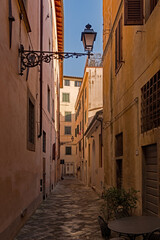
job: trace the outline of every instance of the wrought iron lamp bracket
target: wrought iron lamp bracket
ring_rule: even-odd
[[[77,58],[81,56],[86,56],[86,54],[89,58],[93,54],[89,52],[85,53],[66,52],[58,52],[42,51],[24,50],[24,46],[21,44],[19,49],[20,61],[20,75],[23,75],[23,71],[27,68],[31,68],[35,67],[39,65],[43,62],[48,63],[52,61],[54,59],[61,60],[75,57]]]

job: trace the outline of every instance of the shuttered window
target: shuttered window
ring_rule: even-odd
[[[143,0],[124,0],[124,25],[143,25]]]
[[[119,70],[122,64],[122,17],[121,17],[118,23],[117,27],[115,31],[115,72],[117,73]]]
[[[150,12],[151,14],[157,4],[158,0],[150,0]]]

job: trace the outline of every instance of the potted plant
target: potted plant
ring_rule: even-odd
[[[115,187],[111,187],[109,188],[103,192],[102,197],[104,199],[104,203],[101,210],[104,218],[108,221],[109,220],[118,218],[126,216],[129,216],[133,214],[133,210],[137,207],[138,196],[137,195],[138,191],[132,188],[131,188],[128,190],[126,190],[122,188],[120,189]]]

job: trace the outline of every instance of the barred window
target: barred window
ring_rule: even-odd
[[[71,112],[65,112],[65,122],[71,122]]]
[[[71,126],[65,126],[65,135],[71,135]]]
[[[70,97],[69,93],[62,93],[62,101],[65,102],[70,102]]]
[[[160,126],[160,71],[158,71],[141,89],[141,131],[142,133],[157,127]]]

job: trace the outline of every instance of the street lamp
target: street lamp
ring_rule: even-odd
[[[21,44],[19,49],[20,61],[20,75],[23,75],[23,71],[27,68],[31,68],[35,67],[39,65],[43,62],[49,63],[51,60],[55,59],[59,59],[61,60],[70,58],[75,56],[76,58],[87,55],[89,58],[91,54],[91,52],[93,49],[93,45],[96,38],[96,34],[98,34],[92,30],[90,24],[87,24],[85,29],[83,33],[82,31],[81,38],[82,42],[83,41],[84,48],[87,53],[83,53],[67,52],[57,52],[43,51],[25,50],[23,45]]]
[[[91,29],[92,26],[89,24],[87,24],[85,29],[83,33],[82,31],[81,38],[81,40],[83,43],[85,51],[88,51],[89,54],[93,49],[93,45],[96,38],[97,33],[93,31],[95,30]]]
[[[74,137],[72,135],[71,140],[72,141],[64,142],[60,142],[60,145],[64,145],[70,143],[72,143],[74,141]]]

